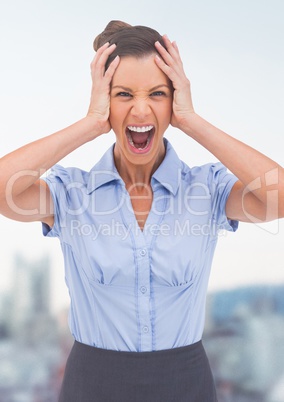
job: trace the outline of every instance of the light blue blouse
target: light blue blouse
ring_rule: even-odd
[[[53,197],[55,209],[55,223],[53,228],[43,225],[44,235],[59,238],[64,256],[67,285],[71,300],[69,323],[72,334],[77,341],[102,348],[125,351],[149,351],[173,348],[188,345],[201,339],[204,325],[205,303],[208,279],[219,230],[236,231],[239,222],[227,220],[225,212],[226,200],[237,178],[227,172],[224,166],[219,163],[190,168],[180,160],[169,142],[165,140],[167,152],[165,158],[152,177],[153,200],[152,207],[143,231],[138,226],[127,190],[115,167],[112,146],[89,173],[76,168],[66,168],[56,165],[45,179]]]

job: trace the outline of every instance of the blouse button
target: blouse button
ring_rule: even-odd
[[[147,252],[146,249],[142,249],[140,252],[141,257],[142,256],[145,256]]]
[[[141,286],[140,290],[143,294],[147,292],[147,288],[145,286]]]
[[[149,330],[148,326],[144,326],[142,330],[143,330],[144,333],[148,333],[149,331]]]

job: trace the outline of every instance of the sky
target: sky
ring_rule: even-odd
[[[284,75],[284,2],[280,0],[164,0],[136,2],[124,0],[107,0],[100,2],[93,0],[12,0],[0,4],[0,134],[0,157],[27,143],[52,133],[84,117],[87,111],[91,88],[90,63],[94,55],[92,43],[96,35],[101,32],[110,20],[119,19],[134,25],[147,25],[168,36],[178,44],[186,73],[191,82],[193,100],[196,112],[224,131],[264,153],[284,166],[283,140],[284,132]],[[241,224],[237,232],[220,237],[213,264],[209,287],[209,291],[232,288],[245,285],[269,283],[284,283],[284,220],[261,225]],[[63,260],[58,239],[45,239],[41,233],[41,223],[17,223],[0,216],[0,267],[1,271],[0,294],[13,289],[13,269],[15,253],[20,253],[29,261],[34,261],[47,254],[52,264],[52,302],[55,309],[60,308],[68,303],[68,294],[64,282]],[[65,166],[77,166],[89,171],[114,141],[114,135],[109,133],[75,151],[59,162]],[[190,166],[200,165],[217,159],[177,129],[170,127],[166,134],[181,158]]]

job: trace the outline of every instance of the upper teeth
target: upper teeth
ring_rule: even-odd
[[[132,131],[139,132],[145,132],[149,131],[153,129],[153,128],[152,124],[151,126],[145,126],[141,127],[133,126],[128,126],[128,129]]]

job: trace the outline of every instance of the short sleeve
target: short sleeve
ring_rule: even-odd
[[[68,202],[67,191],[66,189],[70,181],[70,176],[68,170],[59,165],[55,165],[51,170],[49,175],[42,178],[47,184],[49,188],[53,200],[54,208],[54,224],[51,229],[47,224],[43,223],[42,226],[43,235],[49,237],[60,237],[61,231],[62,228],[66,219],[66,212],[68,209]]]
[[[237,177],[227,171],[226,167],[220,163],[216,163],[211,165],[209,170],[208,181],[208,186],[210,190],[212,203],[212,216],[213,224],[220,230],[236,231],[238,227],[238,221],[228,219],[226,215],[226,203],[233,186],[238,181]]]

